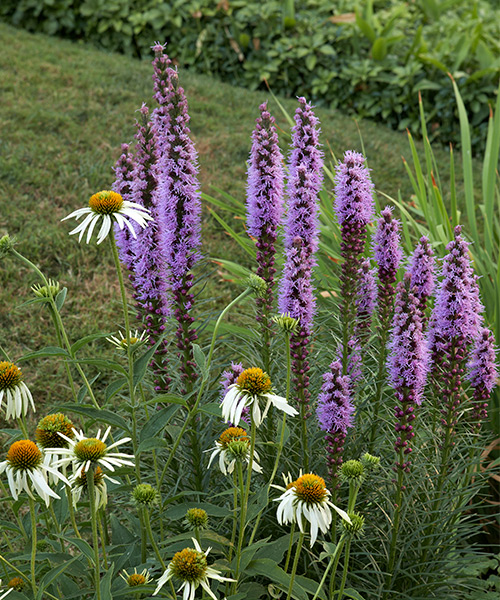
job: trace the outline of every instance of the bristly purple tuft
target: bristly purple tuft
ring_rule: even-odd
[[[414,293],[419,301],[419,308],[422,314],[424,329],[426,321],[425,312],[428,300],[431,296],[434,290],[434,272],[435,264],[434,253],[427,237],[423,236],[420,239],[414,251],[409,260],[408,270],[411,275],[412,284]]]
[[[345,151],[343,162],[339,163],[336,169],[335,184],[335,201],[334,206],[339,223],[342,227],[345,222],[351,223],[356,222],[366,226],[372,219],[374,215],[374,205],[373,194],[374,186],[371,180],[370,171],[365,165],[365,159],[362,154],[352,151]]]
[[[472,417],[477,429],[487,417],[487,413],[488,403],[493,389],[497,383],[498,377],[498,371],[496,363],[495,342],[493,334],[489,329],[484,327],[480,329],[476,338],[470,361],[467,366],[468,368],[467,376],[473,389],[473,412]]]
[[[354,335],[359,341],[362,348],[365,345],[369,338],[373,314],[377,304],[376,269],[370,267],[370,260],[366,258],[361,260],[361,262],[358,272],[357,290],[355,303],[356,305],[356,319],[354,331]]]
[[[373,244],[374,257],[378,267],[379,280],[383,283],[394,283],[396,279],[396,274],[403,257],[403,253],[400,244],[400,221],[392,217],[392,207],[386,206],[382,211],[374,237]]]
[[[316,413],[320,429],[326,431],[327,459],[329,476],[334,485],[338,474],[338,470],[343,460],[342,456],[344,443],[347,431],[354,423],[354,407],[352,402],[350,381],[349,376],[342,376],[342,364],[338,359],[330,364],[330,371],[323,375],[323,384],[319,395]]]

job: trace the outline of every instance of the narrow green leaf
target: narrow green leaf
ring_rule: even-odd
[[[77,538],[72,538],[64,537],[68,542],[75,546],[79,548],[80,550],[91,563],[94,564],[94,554],[93,550],[89,544],[85,540]]]
[[[73,359],[72,363],[85,364],[95,366],[104,370],[111,370],[119,373],[123,375],[127,376],[127,372],[124,367],[120,364],[114,361],[101,359],[84,358],[82,359]]]
[[[482,187],[483,199],[486,214],[485,223],[487,227],[486,234],[486,248],[488,252],[492,252],[493,244],[493,232],[490,226],[493,222],[495,201],[495,183],[497,175],[498,162],[500,149],[500,84],[497,93],[497,99],[494,111],[490,113],[485,154],[483,162],[482,181]]]
[[[96,409],[94,406],[69,403],[61,406],[61,410],[65,410],[90,417],[96,421],[103,422],[117,427],[125,432],[129,433],[129,426],[126,420],[116,413],[103,409]]]
[[[73,558],[66,562],[52,569],[45,574],[40,583],[40,586],[37,593],[36,600],[42,600],[45,589],[61,574],[75,561],[80,557],[74,556]]]
[[[152,438],[146,439],[142,442],[139,445],[136,452],[136,456],[144,452],[150,451],[154,449],[159,449],[168,447],[170,444],[163,438],[156,437]]]
[[[63,287],[56,296],[54,300],[56,307],[59,312],[64,304],[67,294],[67,287]]]
[[[162,409],[160,411],[156,411],[143,427],[140,434],[141,443],[146,440],[157,436],[162,429],[166,426],[179,409],[179,405],[176,404]]]
[[[243,240],[242,236],[239,234],[224,221],[214,210],[209,208],[210,214],[220,223],[225,230],[231,237],[235,241],[254,259],[256,255],[254,248],[250,248],[247,240]]]
[[[215,416],[221,418],[221,408],[219,403],[207,403],[199,408],[198,411],[207,414],[211,416]]]
[[[111,586],[114,569],[114,563],[112,563],[101,580],[101,600],[113,600],[113,596],[111,590]]]
[[[62,348],[49,346],[37,351],[28,353],[19,358],[18,361],[30,360],[38,358],[57,357],[62,357],[72,359],[71,355],[65,350]]]
[[[105,401],[106,403],[120,391],[127,383],[127,378],[121,378],[112,382],[107,386],[105,394]]]
[[[467,216],[473,239],[478,240],[478,233],[475,212],[474,191],[472,155],[471,145],[470,128],[466,110],[457,85],[453,78],[451,78],[458,109],[460,125],[462,150],[462,157],[465,197]]]
[[[134,387],[138,385],[143,379],[147,371],[147,369],[156,351],[160,344],[164,340],[161,338],[150,348],[140,357],[134,361],[133,370],[133,377]]]
[[[74,355],[81,348],[85,345],[97,339],[108,337],[113,334],[109,333],[96,333],[84,337],[74,343],[71,347],[71,353]]]
[[[270,580],[274,583],[282,586],[284,590],[287,590],[290,584],[290,576],[273,561],[269,559],[254,559],[249,564],[245,572],[250,575],[256,575],[263,576]],[[304,589],[295,581],[293,588],[292,597],[298,600],[307,600],[308,596]]]
[[[208,379],[209,373],[207,369],[207,360],[203,352],[198,344],[192,344],[193,354],[196,364],[201,373],[204,380]]]

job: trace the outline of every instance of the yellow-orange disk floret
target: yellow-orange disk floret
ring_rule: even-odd
[[[22,380],[22,372],[17,366],[10,362],[6,361],[0,361],[0,390],[14,387],[19,384]]]
[[[142,574],[138,573],[134,573],[130,575],[129,575],[127,579],[127,582],[128,586],[133,587],[143,585],[146,583],[146,577]]]
[[[36,442],[43,448],[65,448],[69,445],[67,441],[58,434],[60,432],[71,439],[74,439],[73,424],[63,413],[56,413],[54,414],[48,415],[39,421],[35,434]]]
[[[112,214],[119,211],[123,204],[123,199],[121,195],[112,191],[104,190],[92,195],[89,201],[89,206],[93,212],[100,214]]]
[[[190,548],[186,548],[181,551],[176,553],[173,558],[170,565],[173,574],[178,578],[184,581],[193,582],[200,581],[205,575],[208,567],[205,554],[194,549]]]
[[[20,577],[15,576],[11,579],[8,584],[8,588],[13,589],[17,591],[22,591],[25,586],[25,584],[24,580]]]
[[[9,448],[6,459],[10,466],[15,470],[32,470],[37,468],[42,462],[42,454],[36,444],[30,440],[20,440],[13,443]]]
[[[253,395],[261,395],[270,392],[272,387],[271,380],[268,374],[259,368],[253,367],[247,369],[240,374],[236,381],[236,384],[239,389],[247,391]]]
[[[250,441],[246,431],[242,428],[238,427],[230,427],[223,432],[219,438],[219,442],[223,450],[226,450],[232,442],[237,441],[241,441],[249,443]]]
[[[79,460],[84,461],[96,462],[105,456],[107,447],[105,443],[96,438],[84,438],[74,445],[74,454]]]
[[[328,495],[324,479],[314,474],[305,474],[298,478],[290,487],[294,486],[296,496],[305,503],[310,504],[317,504],[323,502]]]

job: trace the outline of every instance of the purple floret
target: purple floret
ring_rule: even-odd
[[[392,208],[386,206],[382,211],[374,237],[373,242],[373,248],[375,260],[378,266],[378,272],[381,283],[393,283],[396,279],[396,274],[403,257],[403,253],[400,244],[400,221],[392,217]]]
[[[352,151],[346,151],[343,160],[336,168],[335,185],[335,198],[334,207],[337,214],[338,221],[341,226],[346,222],[357,222],[366,226],[374,216],[374,205],[373,194],[374,186],[371,180],[370,171],[365,165],[365,159],[362,154]]]
[[[484,327],[480,329],[475,341],[471,358],[467,366],[468,368],[467,376],[473,389],[473,411],[472,418],[476,423],[476,427],[479,428],[482,420],[487,419],[487,413],[488,403],[492,390],[496,386],[498,378],[498,371],[496,363],[495,342],[493,334],[489,329]]]
[[[434,272],[435,264],[434,253],[430,245],[427,237],[422,236],[409,260],[408,272],[411,274],[411,279],[414,293],[419,301],[419,308],[422,314],[424,329],[426,322],[425,312],[428,300],[431,296],[434,290],[435,285],[434,278]]]

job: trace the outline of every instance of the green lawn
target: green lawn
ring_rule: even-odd
[[[152,91],[150,64],[103,52],[78,44],[28,33],[0,24],[1,109],[0,114],[0,236],[7,232],[18,239],[20,251],[40,265],[47,275],[58,280],[70,289],[64,313],[71,340],[96,331],[109,331],[119,327],[113,321],[118,299],[118,288],[107,246],[80,246],[75,238],[67,237],[71,224],[59,222],[70,211],[85,204],[92,193],[110,187],[113,180],[112,167],[119,153],[120,144],[133,139],[135,113],[143,101],[149,102]],[[244,198],[246,161],[250,147],[250,136],[260,103],[269,97],[271,109],[284,131],[290,130],[271,96],[229,86],[205,77],[182,72],[180,76],[189,100],[192,130],[200,156],[202,190],[216,196],[213,185]],[[14,361],[27,351],[54,344],[48,314],[38,307],[14,308],[30,296],[29,288],[35,281],[34,276],[9,258],[3,260],[0,271],[0,341]],[[401,189],[405,202],[411,201],[409,186],[400,156],[409,154],[406,136],[386,129],[383,125],[361,122],[360,127],[376,187],[393,196]],[[338,112],[318,110],[322,125],[325,153],[339,156],[347,149],[360,149],[358,129],[354,121]],[[33,387],[36,399],[54,404],[68,399],[63,373],[54,372],[54,362],[37,361],[25,368],[27,381]],[[205,208],[204,229],[204,255],[239,255],[219,226],[212,221]],[[226,285],[212,279],[207,294],[213,296],[229,293]],[[291,114],[295,108],[295,101],[286,100],[283,104]],[[446,161],[446,151],[438,153],[440,161]],[[289,142],[283,135],[283,148]]]

